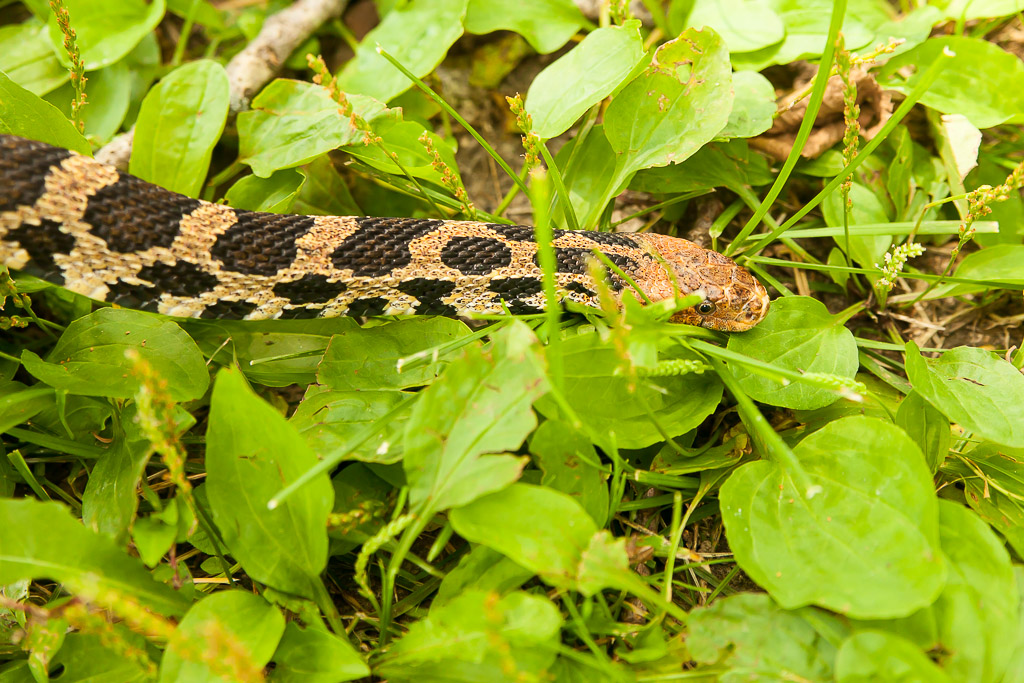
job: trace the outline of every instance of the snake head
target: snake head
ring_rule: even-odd
[[[767,290],[750,272],[725,256],[682,239],[661,235],[647,233],[634,236],[642,239],[673,269],[671,283],[648,292],[652,299],[671,297],[677,285],[681,295],[700,294],[704,299],[694,306],[678,312],[672,316],[671,322],[689,324],[727,332],[739,332],[749,330],[763,320],[769,308],[770,300]]]

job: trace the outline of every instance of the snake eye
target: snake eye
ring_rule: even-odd
[[[696,307],[698,312],[702,315],[709,315],[713,313],[716,309],[715,305],[712,301],[705,300]]]

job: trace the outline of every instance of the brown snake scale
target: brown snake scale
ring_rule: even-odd
[[[9,135],[0,135],[0,262],[13,269],[28,269],[46,280],[93,299],[179,317],[262,319],[422,313],[461,315],[540,312],[545,305],[533,227],[430,219],[287,215],[238,210],[173,193],[71,151]],[[593,308],[599,305],[589,266],[594,249],[604,253],[653,300],[673,297],[676,285],[682,294],[703,293],[705,302],[675,314],[673,321],[729,331],[746,331],[765,317],[770,300],[765,289],[750,273],[727,258],[682,239],[650,233],[625,234],[555,230],[558,296]],[[628,285],[612,274],[611,287],[619,295]]]

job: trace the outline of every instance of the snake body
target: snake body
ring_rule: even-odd
[[[546,306],[533,227],[467,221],[397,218],[285,215],[240,210],[171,192],[72,151],[10,135],[0,135],[0,262],[13,269],[26,269],[53,283],[96,300],[181,317],[262,319],[422,313],[460,315],[540,312]],[[661,235],[555,230],[553,243],[557,262],[556,283],[560,300],[598,307],[598,291],[590,265],[594,250],[602,252],[654,301],[699,291],[705,301],[674,315],[673,320],[726,331],[746,331],[764,317],[770,302],[766,290],[751,274],[726,257],[682,239]],[[631,286],[616,274],[610,274],[611,290],[619,296]]]

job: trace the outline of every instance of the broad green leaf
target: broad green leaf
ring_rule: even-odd
[[[1005,547],[988,526],[968,508],[949,500],[939,500],[940,539],[949,570],[945,587],[932,605],[904,619],[890,622],[871,622],[869,626],[913,638],[922,649],[941,653],[940,663],[951,679],[968,683],[984,683],[1003,680],[1002,675],[1010,661],[1017,638],[1020,599],[1014,570]]]
[[[503,595],[517,589],[533,577],[535,572],[523,567],[507,557],[483,545],[476,545],[460,560],[457,566],[446,574],[431,604],[432,610],[468,591],[481,590]]]
[[[339,86],[347,92],[358,93],[385,102],[409,89],[413,84],[409,79],[377,52],[378,44],[415,76],[421,77],[431,72],[442,60],[450,47],[463,33],[462,19],[466,16],[467,0],[412,0],[408,3],[397,5],[362,40],[353,59],[348,62],[338,76]]]
[[[1021,597],[1021,603],[1018,610],[1019,614],[1016,642],[1003,681],[1011,681],[1024,680],[1024,567],[1015,564],[1014,572],[1018,588],[1018,592]],[[1021,550],[1017,549],[1018,555]]]
[[[939,2],[935,3],[941,8],[945,17],[953,21],[962,20],[966,21],[975,19],[1003,17],[1019,13],[1024,9],[1024,1],[1020,0],[951,0],[947,2]]]
[[[176,629],[178,637],[169,643],[161,661],[159,683],[218,683],[226,679],[240,680],[244,672],[247,678],[259,673],[269,661],[285,630],[285,620],[281,613],[259,596],[239,590],[228,590],[205,597],[191,608]],[[199,658],[195,652],[181,650],[203,644],[206,656]]]
[[[504,596],[479,590],[471,590],[430,611],[428,616],[412,624],[406,634],[392,644],[374,667],[375,674],[394,682],[542,680],[553,662],[560,646],[559,637],[562,621],[558,608],[543,596],[517,592]]]
[[[132,403],[120,412],[113,434],[113,443],[99,459],[90,473],[82,499],[82,511],[83,523],[89,528],[122,541],[135,517],[139,502],[139,497],[136,492],[152,452],[151,445],[141,432],[136,403]],[[178,435],[184,433],[195,424],[195,418],[179,406],[175,406],[173,417]]]
[[[456,533],[468,540],[492,548],[539,575],[547,583],[558,588],[574,588],[578,583],[581,559],[597,533],[597,526],[578,502],[568,495],[552,489],[520,483],[477,499],[468,505],[454,509],[448,515]]]
[[[138,560],[127,555],[114,540],[86,529],[78,520],[73,518],[66,507],[57,503],[42,503],[32,499],[0,499],[0,586],[25,579],[48,579],[66,584],[72,592],[81,593],[83,598],[108,605],[125,595],[162,614],[175,615],[183,613],[188,602],[169,587],[154,580]]]
[[[325,391],[309,393],[295,411],[289,421],[295,426],[318,457],[324,459],[347,448],[361,430],[385,415],[408,397],[399,391],[381,391],[365,389],[350,391]],[[347,459],[385,464],[398,462],[403,456],[403,434],[408,417],[407,412],[389,420],[380,431],[352,453]]]
[[[911,384],[928,402],[951,420],[979,437],[1013,448],[1024,448],[1024,375],[995,353],[978,348],[958,347],[945,353],[937,360],[923,358],[914,342],[907,342],[906,367]]]
[[[364,678],[370,675],[370,669],[348,641],[337,635],[315,628],[302,628],[294,622],[289,622],[273,656],[275,667],[268,680],[272,683],[336,683]]]
[[[34,21],[0,27],[0,71],[4,72],[13,81],[35,95],[42,96],[69,80],[69,72],[55,56],[45,24]]]
[[[711,29],[698,30],[688,29],[680,37],[661,45],[655,53],[651,65],[618,94],[606,110],[604,131],[618,158],[614,179],[609,185],[619,186],[640,169],[682,162],[715,137],[727,124],[733,101],[731,82],[732,75],[727,48],[719,36]]]
[[[316,379],[317,367],[333,335],[359,327],[353,318],[338,317],[325,319],[250,321],[212,321],[188,320],[183,323],[204,353],[222,363],[235,361],[249,380],[267,386],[277,387],[292,384],[312,384]]]
[[[708,606],[692,611],[687,634],[687,647],[694,660],[702,664],[724,667],[726,673],[721,680],[743,680],[744,674],[765,676],[772,680],[793,680],[824,681],[831,680],[833,662],[836,650],[829,640],[830,630],[843,630],[836,618],[812,608],[793,610],[782,609],[766,594],[741,593],[714,601]]]
[[[395,175],[401,175],[407,172],[411,175],[441,185],[443,176],[434,165],[434,156],[428,153],[420,138],[425,135],[430,139],[433,148],[451,172],[457,177],[457,167],[453,150],[445,140],[415,121],[396,121],[392,119],[380,118],[373,125],[374,132],[380,136],[384,151],[378,145],[366,146],[360,142],[347,146],[344,151],[373,167]],[[400,166],[392,159],[391,154],[397,155]]]
[[[942,500],[940,504],[940,539],[950,570],[945,589],[930,609],[937,625],[942,648],[952,654],[942,663],[951,677],[959,681],[999,681],[1012,654],[1019,617],[1019,598],[1016,580],[1010,558],[1003,544],[985,523],[969,510],[954,502]]]
[[[731,52],[749,52],[761,49],[782,41],[786,34],[786,28],[782,20],[771,7],[771,3],[758,2],[757,0],[696,0],[686,19],[686,25],[698,28],[707,26],[715,30],[723,39]],[[685,8],[688,3],[673,1],[670,16],[671,23],[678,23],[676,8]],[[677,26],[674,30],[681,30],[684,26]]]
[[[835,664],[835,680],[839,683],[871,683],[882,680],[906,683],[951,683],[951,678],[910,641],[897,635],[880,631],[867,630],[858,632],[845,640],[839,649]]]
[[[54,678],[62,683],[98,683],[102,681],[116,681],[120,683],[147,683],[153,680],[139,659],[124,656],[124,648],[132,648],[137,652],[144,652],[146,647],[145,638],[122,627],[112,626],[110,631],[102,635],[73,632],[67,634],[59,651],[55,653],[51,663],[51,670],[61,670]],[[0,679],[7,683],[15,683],[6,679],[0,673]],[[111,646],[115,640],[117,648]]]
[[[0,397],[0,435],[15,426],[20,425],[54,404],[55,398],[53,389],[45,386],[34,386],[30,388],[17,389],[10,392],[2,391]],[[25,386],[12,381],[8,386],[15,388]]]
[[[435,511],[466,504],[480,496],[505,487],[517,479],[524,464],[522,459],[507,455],[485,455],[517,450],[536,425],[536,418],[530,406],[547,388],[540,346],[535,336],[523,323],[515,322],[495,334],[489,348],[468,347],[416,401],[405,429],[403,464],[410,489],[409,499],[412,509]]]
[[[179,67],[163,78],[145,97],[135,127],[135,134],[129,170],[132,174],[170,190],[195,197],[204,185],[213,150],[225,126],[230,98],[228,78],[223,66],[211,60],[198,60]]]
[[[465,29],[468,33],[484,34],[499,30],[511,30],[523,36],[538,53],[547,54],[561,47],[581,28],[585,26],[586,21],[572,0],[469,0],[465,19]]]
[[[332,338],[319,367],[316,381],[333,390],[398,389],[428,384],[440,375],[448,361],[448,354],[440,358],[432,358],[434,348],[469,335],[471,330],[462,322],[454,319],[440,317],[430,318],[419,317],[406,319],[375,327],[363,328],[356,327],[343,331]],[[416,354],[421,355],[414,360],[430,359],[428,363],[415,365],[409,361]]]
[[[276,79],[263,89],[251,102],[251,110],[240,113],[237,120],[240,160],[250,166],[259,177],[268,177],[276,171],[305,164],[331,150],[363,140],[364,133],[353,126],[349,118],[341,113],[337,102],[332,99],[325,88],[309,83],[284,79]],[[350,95],[348,99],[357,115],[368,121],[383,115],[396,116],[397,112],[387,109],[381,102],[361,95]]]
[[[82,154],[91,155],[91,147],[77,130],[57,108],[12,81],[4,72],[0,69],[0,134],[11,134],[74,150]]]
[[[297,194],[304,181],[303,174],[290,168],[273,173],[268,179],[253,175],[247,175],[236,182],[225,194],[225,198],[230,206],[240,209],[278,213],[288,213]]]
[[[1016,244],[1002,244],[968,254],[958,266],[954,274],[958,278],[1024,284],[1024,269],[1020,268],[1024,260],[1024,245]],[[990,291],[994,287],[984,284],[955,283],[936,286],[927,298],[941,298],[979,292]]]
[[[717,142],[706,145],[684,162],[663,167],[643,170],[637,173],[630,183],[630,189],[660,194],[672,194],[703,190],[716,187],[725,187],[733,190],[747,186],[767,185],[773,181],[765,157],[751,151],[746,141],[734,140],[726,142]]]
[[[729,542],[740,566],[785,608],[815,604],[858,618],[902,617],[933,602],[945,582],[945,564],[938,544],[938,515],[932,481],[920,450],[901,430],[885,422],[866,417],[850,417],[835,421],[804,439],[792,450],[813,484],[821,490],[805,499],[779,465],[765,461],[749,463],[736,470],[721,488],[720,502]]]
[[[126,59],[97,71],[88,73],[88,104],[82,111],[86,135],[93,139],[105,142],[111,139],[119,130],[130,106],[132,78]],[[74,97],[73,87],[67,83],[46,95],[46,100],[53,104],[66,116],[70,118],[71,112],[71,102]]]
[[[850,213],[849,224],[885,224],[891,221],[880,198],[867,186],[854,182],[851,188],[850,198],[853,204]],[[888,235],[875,235],[871,236],[851,236],[849,241],[850,245],[850,257],[864,268],[875,268],[882,260],[886,252],[892,244],[892,237]],[[842,196],[840,192],[831,192],[822,203],[822,211],[828,224],[834,226],[844,226],[844,212]],[[846,234],[833,237],[837,247],[846,251]],[[875,276],[868,276],[874,282]]]
[[[160,23],[165,11],[165,0],[106,0],[100,3],[93,0],[62,0],[69,13],[71,25],[76,33],[78,45],[87,70],[95,70],[117,62],[128,53]],[[70,66],[70,61],[63,47],[64,37],[52,12],[48,24],[50,40],[58,57],[65,66]]]
[[[609,503],[608,487],[605,482],[607,476],[600,464],[600,460],[592,444],[584,435],[557,421],[547,420],[535,431],[530,440],[530,451],[536,463],[544,473],[541,483],[545,486],[564,492],[576,498],[597,524],[603,526],[608,517]]]
[[[571,203],[581,225],[588,229],[596,229],[608,203],[609,179],[615,168],[616,156],[604,134],[603,124],[596,124],[582,141],[577,136],[560,148],[555,158],[564,176]],[[611,188],[614,193],[621,191],[622,187]],[[566,165],[572,155],[572,163],[567,169]],[[572,154],[578,145],[579,147],[574,156]],[[560,202],[558,211],[563,211]]]
[[[853,379],[859,366],[856,342],[851,332],[845,327],[840,319],[831,315],[823,304],[812,298],[792,296],[774,300],[765,320],[748,332],[730,336],[727,349],[791,371],[825,373]],[[815,409],[831,404],[839,398],[837,392],[798,382],[782,385],[776,380],[756,374],[735,362],[731,367],[742,388],[754,399],[773,405],[804,410]]]
[[[958,36],[945,36],[930,39],[914,49],[889,60],[878,73],[881,86],[907,93],[913,88],[922,75],[936,59],[945,59],[944,65],[937,78],[920,99],[923,104],[944,113],[961,114],[977,127],[983,129],[1004,123],[1024,121],[1024,64],[1014,55],[1005,51],[996,44],[982,39]],[[908,78],[902,76],[902,69],[910,66],[915,68],[914,75]],[[943,56],[944,51],[955,53],[953,57]]]
[[[929,404],[918,392],[913,391],[900,403],[895,421],[920,447],[932,472],[936,471],[948,455],[952,440],[949,420],[940,412]]]
[[[207,474],[206,487],[214,519],[229,549],[253,579],[284,592],[311,597],[327,559],[326,521],[332,505],[333,490],[325,473],[303,487],[273,510],[267,508],[267,503],[281,488],[315,465],[317,459],[295,428],[267,403],[253,394],[238,371],[223,370],[218,374],[211,400],[206,457]]]
[[[600,28],[590,34],[574,48],[540,72],[530,86],[526,99],[526,108],[532,117],[534,132],[544,139],[553,138],[565,132],[591,107],[609,95],[631,75],[644,56],[643,42],[639,30],[639,21],[629,21],[625,25]],[[568,83],[573,84],[571,88],[565,88]]]
[[[822,54],[826,43],[833,4],[831,0],[767,0],[758,4],[765,9],[770,9],[785,27],[785,38],[781,41],[754,51],[738,53],[734,49],[733,62],[738,70],[748,69],[758,71],[775,64],[787,64],[802,59],[814,58]],[[871,40],[873,31],[863,24],[858,13],[848,10],[842,27],[847,49],[855,49],[865,45]]]
[[[363,213],[353,198],[347,184],[335,168],[328,155],[323,154],[299,170],[305,178],[292,205],[292,210],[296,213],[307,215],[359,215]]]
[[[140,380],[130,371],[131,365],[125,355],[130,349],[150,365],[156,375],[166,382],[166,390],[175,401],[187,401],[203,396],[209,384],[209,372],[195,343],[174,323],[149,314],[123,309],[103,308],[70,323],[45,361],[31,351],[23,350],[22,361],[26,370],[44,383],[69,393],[125,399],[133,397],[140,386]]]
[[[1003,453],[1001,448],[989,443],[982,443],[964,454],[965,458],[950,461],[943,470],[963,480],[965,499],[977,514],[1002,535],[1019,556],[1024,552],[1024,462],[1024,452]]]
[[[563,390],[565,398],[583,424],[584,430],[595,444],[608,449],[613,441],[620,448],[643,448],[664,440],[652,421],[652,413],[668,436],[676,437],[694,428],[715,410],[722,398],[722,384],[712,373],[645,378],[635,383],[621,373],[622,359],[612,344],[601,340],[596,333],[578,335],[565,340],[561,345],[564,375]],[[541,413],[553,419],[559,417],[561,409],[549,396],[536,405]],[[678,358],[692,360],[696,355],[681,351]]]
[[[740,71],[733,74],[732,79],[734,100],[727,124],[717,135],[721,138],[747,138],[757,136],[771,128],[777,109],[774,87],[768,79],[755,71]]]

